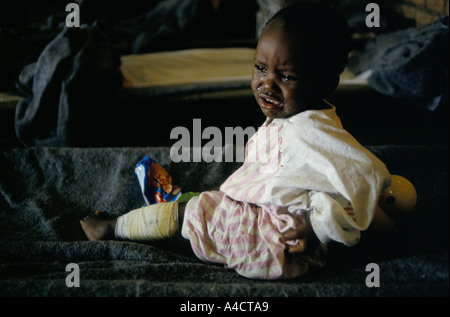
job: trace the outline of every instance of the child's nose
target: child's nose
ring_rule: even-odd
[[[273,76],[266,76],[263,79],[262,87],[267,90],[278,92],[279,90],[279,88],[277,84],[275,78],[274,80]]]

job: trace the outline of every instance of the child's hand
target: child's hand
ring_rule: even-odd
[[[289,247],[289,253],[300,253],[309,254],[313,253],[319,244],[319,240],[315,234],[310,222],[308,221],[301,225],[296,229],[290,230],[284,233],[284,237],[288,240],[298,240],[298,244]]]

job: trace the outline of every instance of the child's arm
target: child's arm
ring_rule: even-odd
[[[288,248],[289,253],[300,253],[309,254],[313,253],[316,249],[320,242],[313,230],[311,223],[308,221],[296,228],[297,229],[292,229],[284,233],[284,237],[288,240],[297,240],[298,244]]]

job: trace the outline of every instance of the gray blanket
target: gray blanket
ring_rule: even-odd
[[[360,244],[352,248],[330,244],[328,264],[324,269],[314,270],[302,277],[292,280],[266,281],[245,279],[226,267],[201,262],[191,253],[188,241],[176,238],[168,241],[141,243],[122,241],[87,242],[78,220],[98,210],[109,212],[114,217],[145,204],[133,168],[146,153],[161,163],[184,190],[201,191],[219,185],[240,163],[171,163],[168,148],[16,148],[0,151],[0,296],[253,296],[449,296],[448,255],[448,145],[436,146],[373,146],[368,148],[386,163],[391,173],[403,175],[412,181],[418,192],[418,206],[410,216],[398,222],[393,231],[375,237],[364,233]],[[380,287],[368,287],[365,280],[370,273],[365,267],[371,262],[379,265]],[[68,287],[65,280],[73,272],[65,268],[70,262],[79,266],[79,287]]]

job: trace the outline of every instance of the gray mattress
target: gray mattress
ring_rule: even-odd
[[[307,275],[293,280],[264,281],[247,279],[224,267],[201,262],[191,252],[187,241],[178,238],[163,242],[143,243],[120,241],[95,242],[87,241],[78,220],[98,210],[107,211],[114,217],[144,204],[134,169],[135,165],[146,153],[161,163],[173,177],[175,183],[187,190],[201,191],[220,184],[240,163],[171,163],[168,148],[13,148],[0,151],[0,296],[155,296],[159,297],[224,296],[255,297],[339,296],[449,296],[448,246],[448,215],[449,211],[448,186],[448,145],[410,146],[373,146],[367,147],[384,161],[392,173],[403,175],[412,181],[418,192],[418,206],[410,216],[397,223],[393,231],[377,236],[364,234],[359,245],[352,248],[331,244],[328,265],[323,269],[312,271]],[[380,270],[380,287],[368,287],[365,282],[368,274],[365,267],[370,263],[377,263]],[[70,272],[65,269],[70,262],[79,265],[80,287],[67,287],[66,280]]]

